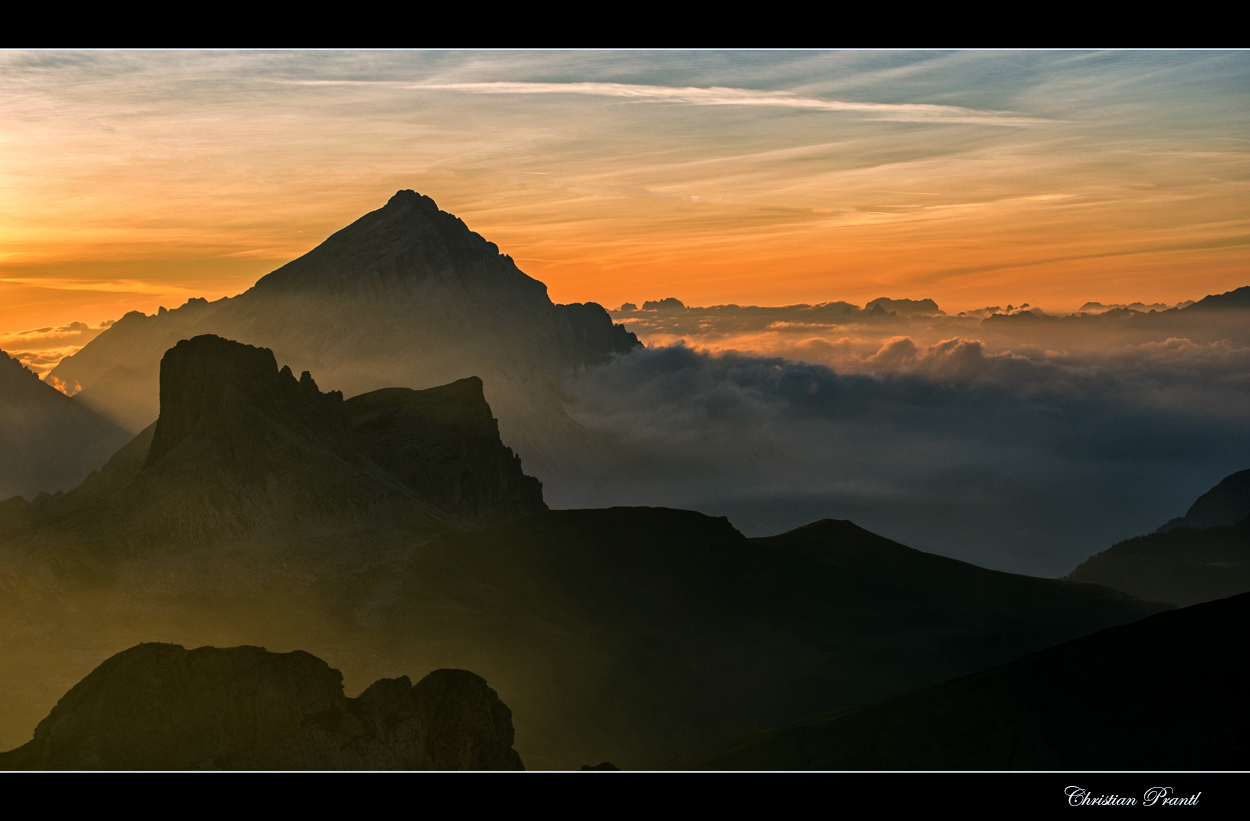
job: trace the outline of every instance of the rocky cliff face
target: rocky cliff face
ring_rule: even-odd
[[[162,408],[144,470],[162,470],[166,464],[188,459],[248,478],[265,479],[290,471],[308,471],[315,463],[317,479],[324,482],[339,473],[344,500],[359,494],[358,479],[366,474],[381,494],[398,490],[449,514],[457,523],[481,527],[546,509],[538,480],[523,474],[519,457],[503,445],[480,379],[473,377],[422,391],[392,387],[344,400],[340,392],[321,393],[307,370],[297,381],[288,367],[279,371],[272,352],[210,335],[179,342],[161,361]]]
[[[344,696],[341,674],[316,657],[300,651],[278,654],[256,647],[186,649],[176,644],[141,644],[112,657],[72,688],[37,727],[32,742],[0,756],[0,769],[20,770],[392,770],[519,770],[524,768],[515,750],[511,711],[481,677],[464,670],[437,670],[413,686],[407,677],[377,681],[354,700]]]

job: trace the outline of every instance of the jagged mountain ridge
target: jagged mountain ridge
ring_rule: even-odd
[[[45,383],[17,360],[0,351],[0,501],[15,496],[32,497],[38,493],[67,490],[77,484],[130,438],[126,431],[94,411]]]
[[[132,311],[53,370],[57,377],[81,384],[80,400],[137,431],[158,416],[158,364],[163,353],[180,339],[213,334],[268,348],[296,371],[311,370],[323,383],[350,395],[393,385],[430,386],[476,375],[482,379],[507,441],[527,456],[542,451],[561,435],[576,436],[579,428],[563,412],[558,383],[566,369],[591,365],[641,344],[595,303],[556,305],[547,297],[546,286],[521,272],[510,257],[424,196],[408,190],[398,192],[383,208],[365,215],[301,257],[270,273],[241,295],[212,302],[194,298],[180,308],[148,316]]]
[[[208,335],[178,342],[161,360],[161,416],[74,491],[39,500],[23,509],[0,511],[1,527],[11,531],[11,547],[47,545],[60,552],[83,550],[102,541],[146,549],[155,546],[239,538],[261,528],[290,533],[319,522],[339,526],[362,520],[379,520],[385,527],[410,522],[443,522],[458,527],[482,527],[546,509],[539,481],[524,474],[519,458],[499,440],[498,427],[483,396],[481,379],[471,378],[421,392],[393,387],[344,400],[340,392],[322,393],[306,370],[298,381],[288,367],[279,370],[272,351]]]
[[[0,755],[0,770],[522,770],[522,761],[513,748],[512,713],[483,679],[466,670],[434,670],[414,686],[406,677],[378,680],[355,699],[344,696],[341,673],[307,652],[273,653],[259,647],[201,647],[189,651],[180,645],[144,643],[109,658],[66,693],[36,729],[30,743]]]

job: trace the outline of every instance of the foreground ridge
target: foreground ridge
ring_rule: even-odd
[[[306,652],[273,653],[256,646],[187,649],[175,644],[144,643],[111,657],[71,689],[36,728],[32,742],[0,756],[0,770],[524,770],[513,744],[512,712],[482,678],[466,670],[435,670],[413,686],[407,677],[378,680],[355,699],[344,697],[341,673]]]

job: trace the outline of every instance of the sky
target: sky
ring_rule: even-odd
[[[39,337],[50,350],[67,351],[125,312],[233,295],[407,187],[428,195],[511,256],[559,302],[596,301],[608,307],[674,295],[689,305],[776,305],[930,297],[949,313],[1011,303],[1069,312],[1088,301],[1174,303],[1247,285],[1250,227],[1250,52],[493,51],[0,52],[0,346]]]

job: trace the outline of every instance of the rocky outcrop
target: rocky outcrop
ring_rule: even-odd
[[[484,397],[482,380],[473,376],[445,386],[419,391],[393,387],[355,397],[345,402],[351,428],[369,458],[420,497],[476,526],[493,525],[546,509],[540,481],[523,473],[520,458],[501,443],[498,426]]]
[[[161,358],[161,410],[145,465],[155,465],[188,440],[211,441],[221,464],[243,471],[258,463],[273,446],[277,433],[334,447],[346,445],[348,423],[341,392],[321,393],[307,370],[297,382],[289,367],[279,370],[273,352],[209,335],[179,342]]]
[[[180,342],[162,359],[162,409],[144,469],[160,470],[167,463],[193,457],[201,464],[268,481],[271,475],[303,470],[315,462],[318,481],[323,483],[341,474],[344,499],[359,494],[361,475],[369,476],[380,494],[398,489],[450,515],[459,524],[482,527],[546,509],[539,481],[523,473],[519,457],[501,443],[497,423],[484,397],[482,380],[473,376],[445,386],[418,391],[402,388],[381,389],[344,401],[340,392],[321,393],[307,370],[297,381],[289,367],[279,371],[272,352],[210,335]]]
[[[32,742],[0,756],[0,770],[520,770],[524,767],[515,749],[511,712],[482,678],[466,670],[433,671],[414,686],[407,677],[378,680],[355,699],[344,697],[341,673],[306,652],[272,653],[260,647],[186,649],[178,645],[149,643],[136,646],[107,660],[70,690],[36,728]]]

